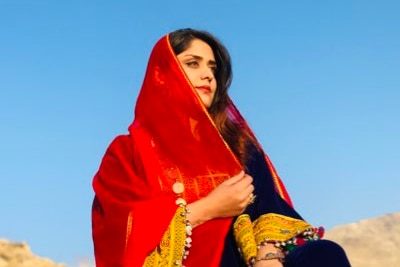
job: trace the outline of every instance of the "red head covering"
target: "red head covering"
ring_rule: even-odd
[[[142,266],[145,258],[159,243],[176,210],[176,196],[172,191],[172,184],[178,180],[186,186],[182,197],[189,203],[205,196],[226,179],[240,172],[242,167],[238,160],[220,134],[203,104],[181,67],[171,47],[167,35],[159,40],[152,51],[143,85],[136,104],[135,119],[129,128],[129,135],[117,137],[108,148],[99,170],[94,179],[93,184],[96,195],[93,207],[93,235],[97,267],[110,266]],[[193,241],[185,266],[218,266],[224,243],[225,237],[231,222],[230,218],[209,221],[195,229],[192,236]],[[232,103],[230,110],[235,119],[247,127],[244,121]]]
[[[178,179],[184,183],[185,189],[183,196],[188,203],[206,195],[224,180],[240,172],[242,168],[239,162],[219,133],[199,97],[187,78],[171,48],[166,35],[155,46],[151,55],[143,85],[136,104],[135,119],[129,129],[130,135],[117,137],[109,147],[93,183],[96,196],[93,219],[93,234],[97,267],[123,263],[127,266],[141,266],[147,254],[157,246],[177,207],[175,203],[176,196],[172,191],[172,184]],[[231,219],[222,219],[210,221],[196,228],[192,236],[193,242],[187,266],[196,266],[195,262],[204,266],[218,266],[220,256]]]

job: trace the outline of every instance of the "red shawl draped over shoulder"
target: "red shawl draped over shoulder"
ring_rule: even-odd
[[[94,248],[97,267],[123,266],[136,267],[142,266],[147,255],[157,247],[177,208],[175,202],[176,196],[172,191],[172,184],[178,180],[184,183],[185,187],[183,198],[190,203],[206,195],[225,180],[241,171],[243,167],[220,135],[202,102],[183,71],[169,43],[168,36],[164,36],[155,46],[151,54],[143,84],[136,105],[134,121],[129,128],[129,134],[119,136],[111,143],[93,180],[95,195],[92,214]],[[232,219],[219,219],[209,221],[194,229],[192,237],[193,241],[189,256],[185,262],[185,266],[218,266],[228,230]],[[237,118],[242,119],[232,103],[232,112],[237,113]]]

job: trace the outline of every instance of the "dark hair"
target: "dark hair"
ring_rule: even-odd
[[[203,41],[209,45],[213,51],[217,65],[217,69],[215,73],[215,77],[217,84],[217,89],[212,103],[208,110],[214,122],[224,139],[239,159],[244,166],[248,158],[248,154],[246,150],[246,146],[252,139],[251,134],[246,131],[238,124],[229,119],[227,112],[227,108],[230,102],[228,94],[228,89],[232,80],[232,71],[230,55],[225,47],[218,39],[208,32],[188,28],[174,31],[169,34],[169,41],[173,50],[176,55],[180,54],[188,48],[193,40],[198,39]]]

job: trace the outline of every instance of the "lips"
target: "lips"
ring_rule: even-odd
[[[196,86],[195,88],[200,91],[207,93],[210,93],[211,91],[211,90],[210,86]]]

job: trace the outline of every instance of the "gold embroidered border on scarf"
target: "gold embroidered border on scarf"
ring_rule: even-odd
[[[185,217],[181,215],[185,212],[185,207],[179,206],[166,232],[165,232],[159,245],[147,256],[143,267],[161,267],[180,266],[183,258],[184,249],[186,236],[186,228]]]

